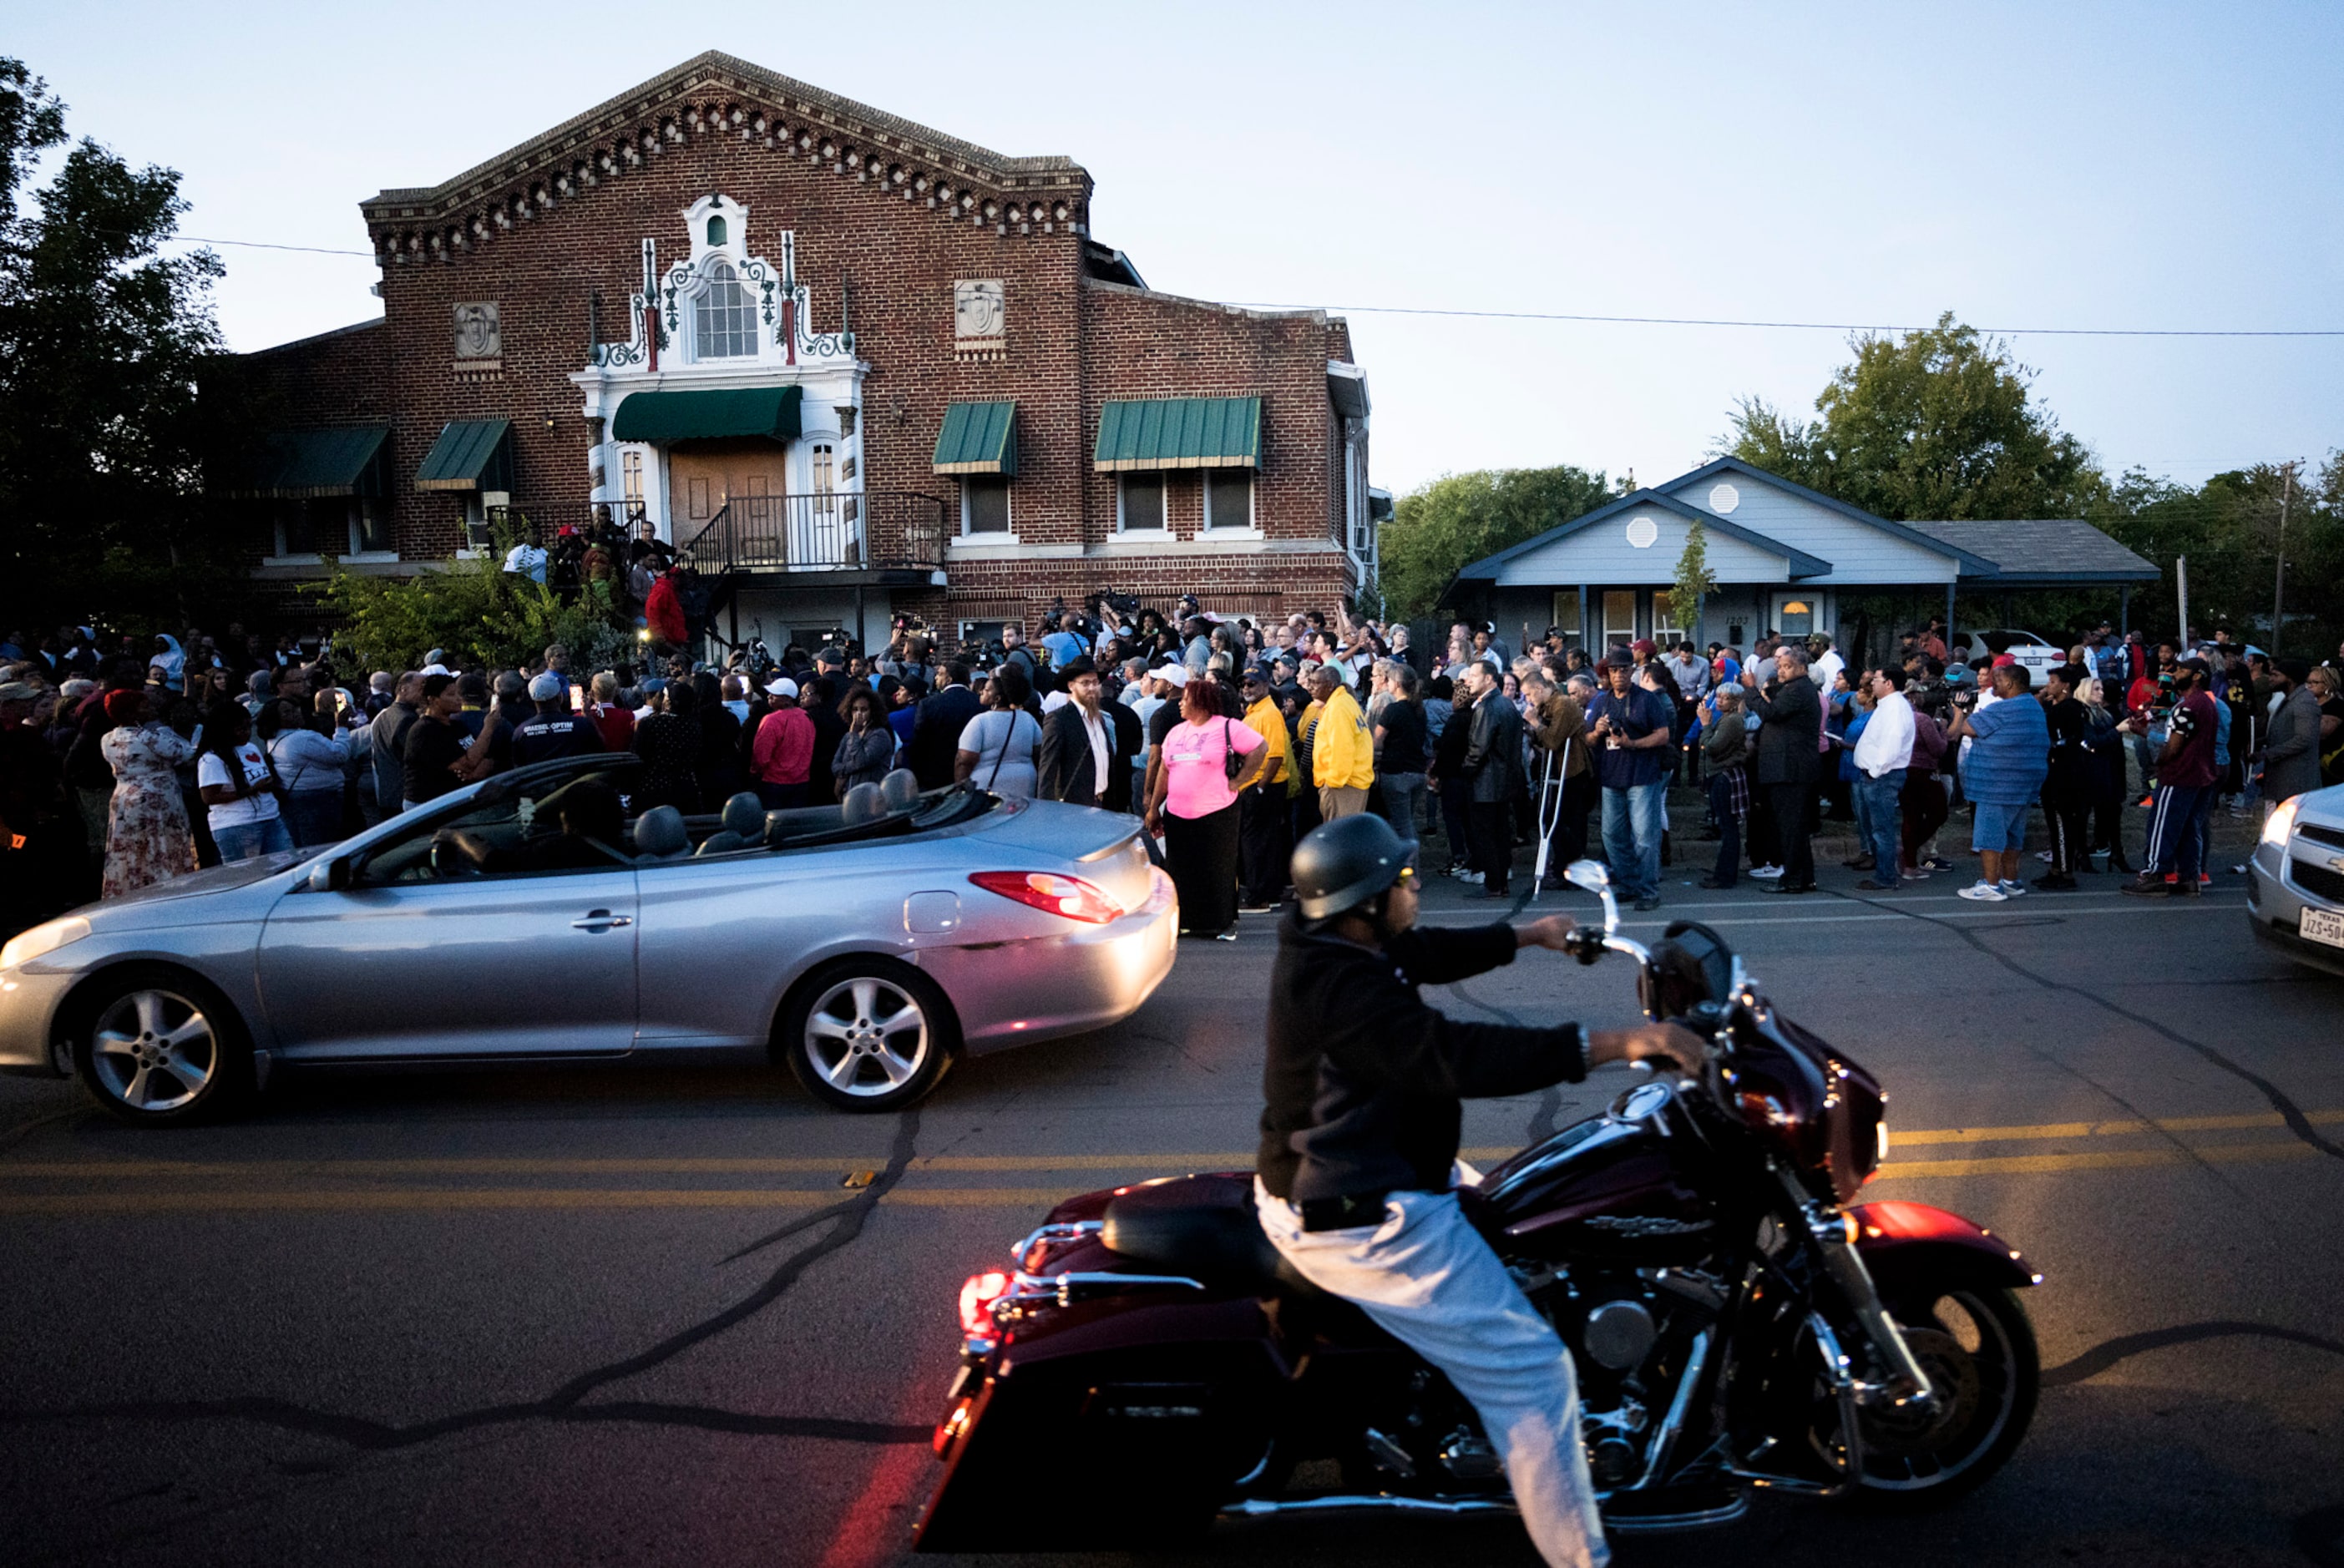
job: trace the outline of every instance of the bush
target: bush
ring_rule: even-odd
[[[456,667],[482,670],[520,669],[536,663],[548,645],[558,642],[569,649],[573,670],[605,669],[631,657],[636,639],[613,612],[585,596],[568,602],[546,586],[500,569],[518,535],[500,532],[490,548],[474,556],[454,555],[405,578],[354,574],[337,563],[328,582],[310,591],[341,627],[335,643],[364,671],[416,669],[435,647]]]

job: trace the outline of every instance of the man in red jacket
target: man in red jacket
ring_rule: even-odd
[[[2147,855],[2139,878],[2120,890],[2134,896],[2198,896],[2205,825],[2216,782],[2215,754],[2218,720],[2214,700],[2203,689],[2209,676],[2206,662],[2195,658],[2180,662],[2173,675],[2177,698],[2167,721],[2168,733],[2156,760],[2157,780]],[[2119,728],[2131,730],[2142,721],[2129,716]]]
[[[671,571],[656,578],[646,600],[645,612],[654,651],[661,653],[682,650],[688,642],[689,632],[682,606],[674,583],[674,572]]]

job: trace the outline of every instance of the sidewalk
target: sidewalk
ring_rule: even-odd
[[[1749,877],[1747,861],[1732,893],[1703,889],[1698,885],[1715,865],[1717,841],[1699,836],[1707,810],[1704,791],[1679,785],[1671,791],[1668,807],[1673,863],[1662,867],[1661,892],[1663,905],[1699,898],[1713,900],[1763,894],[1770,884]],[[1487,899],[1480,889],[1440,873],[1449,857],[1446,843],[1436,830],[1424,838],[1423,907],[1428,911],[1486,911],[1494,919],[1526,895],[1535,863],[1535,845],[1517,847],[1507,899]],[[1956,812],[1935,836],[1940,853],[1955,869],[1902,884],[1898,895],[1935,894],[1949,898],[1976,879],[1976,860],[1968,848],[1971,818],[1966,809]],[[2212,820],[2211,893],[2241,888],[2245,880],[2229,868],[2244,862],[2256,844],[2260,814],[2251,809],[2241,818],[2218,807]],[[1825,820],[1811,841],[1820,890],[1849,892],[1870,873],[1845,869],[1843,863],[1859,855],[1853,823]],[[2138,865],[2149,812],[2130,803],[2124,811],[2120,841]],[[2049,871],[2034,855],[2049,844],[2043,814],[2037,808],[2028,824],[2025,875],[2030,880]],[[1553,910],[1583,895],[1559,901],[1551,891],[1562,884],[1563,865],[1552,856],[1536,910]],[[2116,893],[2128,877],[2112,871],[2078,875],[2079,892]],[[1601,859],[1600,809],[1590,816],[1590,855]],[[2040,895],[2047,905],[2075,895],[2054,893]]]

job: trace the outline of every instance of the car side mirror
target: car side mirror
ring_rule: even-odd
[[[319,860],[309,871],[305,881],[307,890],[318,893],[345,890],[350,885],[352,865],[349,859],[329,856]]]

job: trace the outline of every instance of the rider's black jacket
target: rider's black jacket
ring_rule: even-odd
[[[1511,962],[1518,944],[1512,928],[1503,924],[1461,930],[1411,928],[1378,951],[1302,928],[1289,905],[1271,983],[1258,1176],[1270,1194],[1294,1202],[1403,1189],[1448,1191],[1460,1143],[1462,1098],[1517,1095],[1586,1076],[1584,1036],[1577,1024],[1524,1028],[1450,1019],[1421,1000],[1417,986],[1460,980]]]

